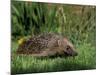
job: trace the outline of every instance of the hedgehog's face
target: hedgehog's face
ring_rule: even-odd
[[[75,50],[74,46],[66,39],[63,40],[65,44],[65,48],[64,53],[68,56],[77,56],[78,54]]]
[[[60,42],[62,42],[60,46],[63,47],[63,51],[66,56],[77,56],[78,54],[75,50],[74,46],[65,38]]]

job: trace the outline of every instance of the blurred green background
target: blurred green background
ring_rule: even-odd
[[[15,1],[11,1],[11,33],[12,39],[11,37],[12,43],[12,49],[11,51],[13,55],[15,53],[17,48],[18,48],[18,42],[17,42],[20,38],[27,37],[32,35],[36,35],[47,32],[58,33],[64,36],[67,36],[70,40],[75,46],[78,51],[79,55],[76,59],[73,60],[72,58],[62,58],[58,57],[54,59],[49,58],[43,59],[37,59],[31,56],[18,56],[14,55],[14,59],[12,59],[11,65],[12,69],[12,73],[19,73],[42,72],[57,71],[72,70],[91,69],[97,68],[96,67],[96,47],[96,37],[96,6],[88,6],[84,5],[84,6],[79,5],[61,4],[48,3],[30,2]],[[50,60],[52,64],[48,64]],[[57,63],[59,64],[57,65],[53,65]],[[72,64],[76,64],[74,65],[72,67]],[[38,67],[37,69],[37,65],[39,65]],[[61,63],[56,62],[58,61]],[[62,61],[59,61],[60,59]],[[80,65],[75,65],[78,64]],[[67,63],[66,61],[67,59]],[[85,66],[82,66],[83,65]]]

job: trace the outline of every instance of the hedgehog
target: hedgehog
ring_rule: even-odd
[[[56,55],[61,56],[77,56],[78,54],[75,49],[73,45],[67,38],[57,34],[51,33],[45,33],[43,34],[38,35],[34,36],[33,36],[23,42],[21,43],[23,44],[20,44],[17,50],[17,53],[20,54],[32,54],[33,56],[37,56],[41,57],[46,56],[58,56]]]

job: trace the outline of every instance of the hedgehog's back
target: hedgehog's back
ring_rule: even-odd
[[[56,35],[52,33],[48,33],[46,34],[42,34],[37,36],[33,36],[24,42],[20,45],[17,51],[20,52],[26,53],[24,52],[29,53],[34,52],[32,53],[37,52],[41,52],[42,50],[46,50],[48,48],[55,46],[57,46],[57,40],[60,39],[60,36]]]

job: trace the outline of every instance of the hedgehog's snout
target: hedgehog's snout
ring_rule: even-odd
[[[75,51],[69,51],[71,52],[65,51],[65,53],[64,51],[65,55],[70,56],[77,56],[79,54]]]
[[[75,50],[72,54],[72,56],[77,56],[78,54]]]

